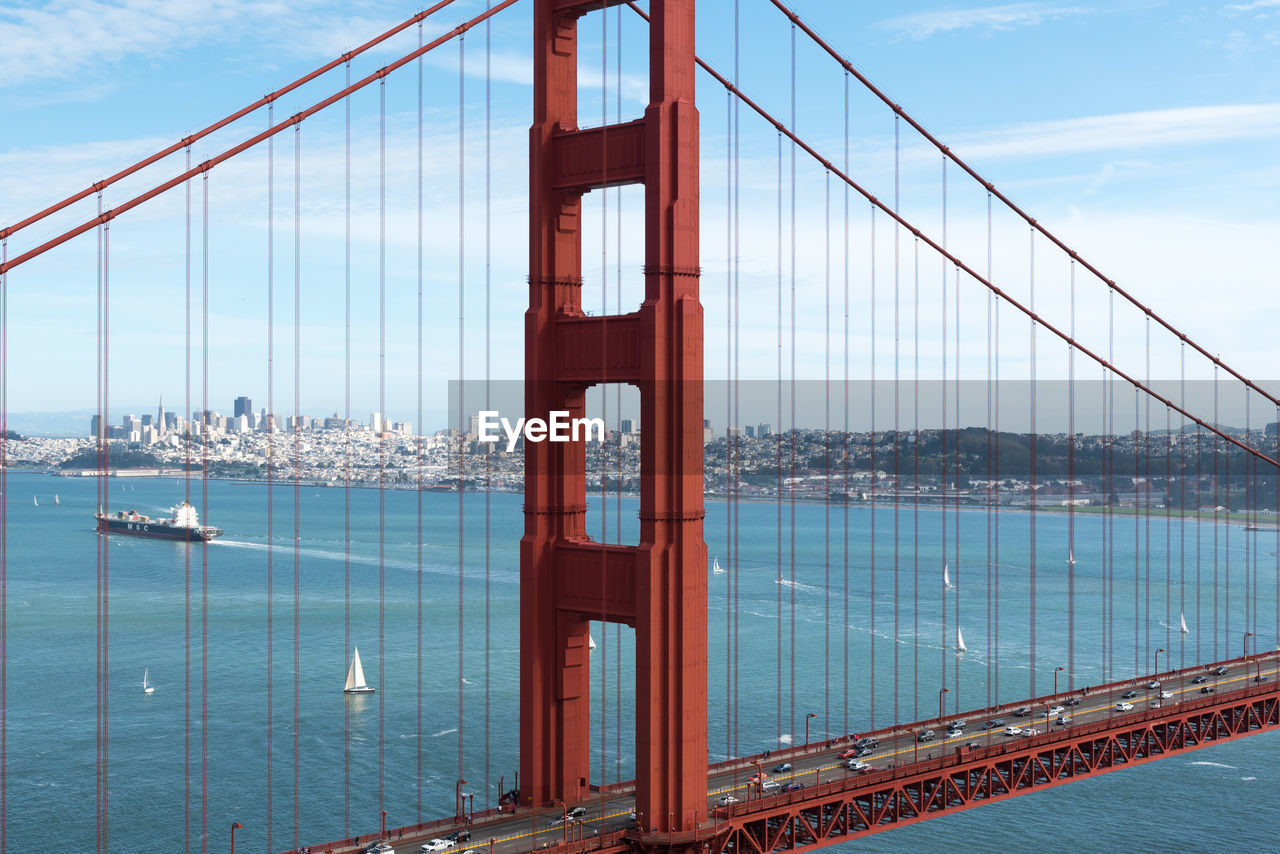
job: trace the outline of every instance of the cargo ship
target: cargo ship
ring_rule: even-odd
[[[184,501],[172,509],[172,515],[167,518],[154,518],[139,514],[135,510],[119,511],[113,515],[107,515],[100,512],[94,515],[98,522],[98,531],[106,533],[117,533],[137,536],[176,540],[206,542],[222,535],[224,531],[215,527],[200,524],[197,512],[193,506]]]

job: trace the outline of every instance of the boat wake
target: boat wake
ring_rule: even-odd
[[[442,737],[442,736],[457,732],[457,728],[455,727],[440,731],[435,733],[430,736],[432,738]]]

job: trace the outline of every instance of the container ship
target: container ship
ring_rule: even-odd
[[[200,524],[197,512],[193,506],[184,501],[172,509],[172,516],[165,518],[154,518],[139,514],[135,510],[119,511],[113,515],[107,515],[100,512],[94,515],[98,522],[98,531],[106,533],[117,533],[137,536],[177,540],[206,542],[222,535],[224,531],[215,527]]]

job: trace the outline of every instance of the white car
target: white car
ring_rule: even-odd
[[[1035,736],[1040,734],[1038,730],[1033,728],[1027,728],[1022,730],[1021,735],[1023,737],[1030,737]]]
[[[433,852],[441,852],[456,846],[456,841],[443,838],[434,838],[423,844],[419,850],[421,854],[433,854]]]
[[[861,760],[854,759],[848,761],[845,766],[848,770],[860,772],[869,770],[873,767],[868,763]]]
[[[1022,732],[1022,728],[1015,726],[1007,726],[1004,730],[1004,735],[1009,736],[1019,736]]]
[[[1065,712],[1065,708],[1060,705],[1059,706],[1055,706],[1049,709],[1046,716],[1055,716],[1063,714]]]
[[[1161,682],[1158,680],[1153,680],[1148,682],[1146,686],[1149,689],[1159,689],[1161,686]]]
[[[732,795],[726,794],[719,798],[717,802],[718,806],[726,806],[739,803],[741,801]]]
[[[394,849],[390,844],[385,841],[380,841],[368,846],[364,849],[363,854],[394,854]]]
[[[1164,690],[1159,693],[1159,699],[1169,699],[1173,697],[1172,692]]]
[[[1115,710],[1120,711],[1131,711],[1134,707],[1132,703],[1126,702],[1120,702],[1115,705]]]

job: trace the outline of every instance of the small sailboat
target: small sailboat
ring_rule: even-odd
[[[1073,549],[1069,549],[1069,556],[1067,561],[1069,565],[1075,565],[1076,561],[1074,557]]]
[[[149,669],[144,669],[144,676],[142,684],[144,695],[149,695],[154,693],[154,687],[149,680]]]
[[[358,647],[353,647],[353,654],[345,683],[344,692],[349,694],[372,693],[376,689],[366,684]]]
[[[596,650],[597,646],[592,635],[588,634],[588,651]]]
[[[718,555],[713,558],[713,574],[723,574],[725,571],[721,566],[718,561]]]
[[[964,641],[962,630],[957,626],[957,636],[956,651],[958,655],[967,651],[967,647]]]
[[[1186,622],[1184,614],[1180,614],[1180,631],[1182,634],[1186,634],[1190,632],[1189,628]]]
[[[38,498],[35,496],[33,496],[33,506],[37,507],[39,506],[38,502]]]
[[[60,505],[60,499],[58,494],[55,494],[55,505]]]
[[[949,568],[948,564],[944,562],[944,587],[949,590],[955,587],[952,583],[949,576]]]

